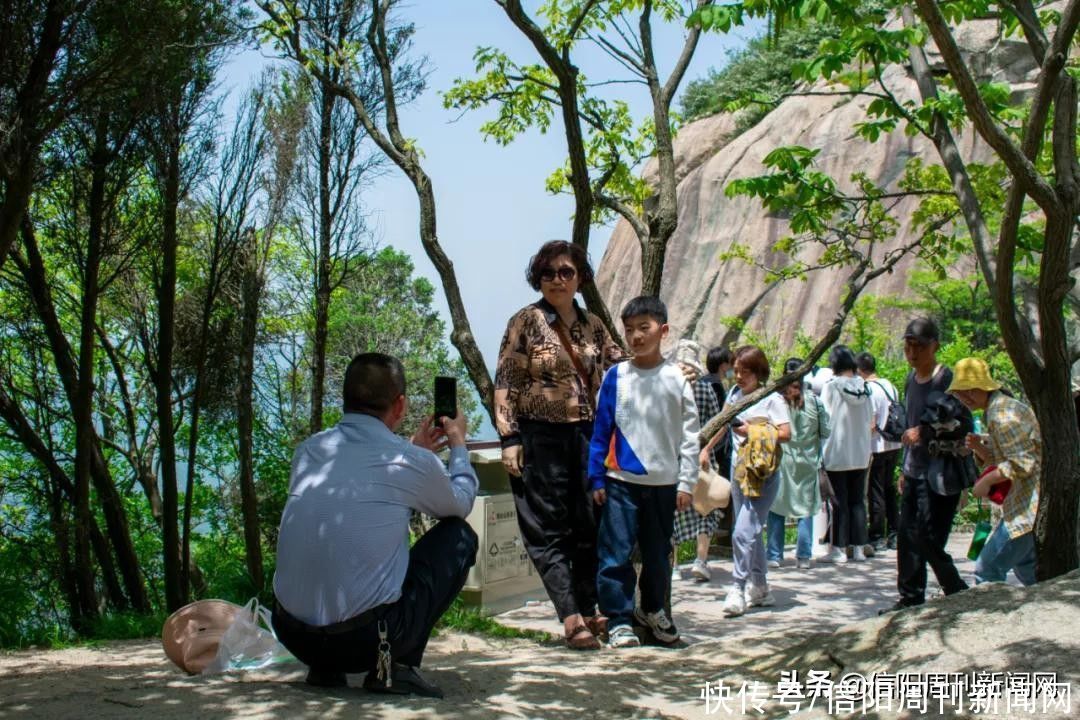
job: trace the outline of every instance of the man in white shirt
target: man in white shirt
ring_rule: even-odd
[[[868,538],[875,551],[890,549],[895,550],[897,541],[898,514],[897,493],[893,482],[901,448],[901,443],[885,440],[879,431],[888,421],[890,403],[899,399],[898,391],[889,380],[876,375],[876,360],[870,352],[863,352],[857,358],[858,373],[867,383],[871,390],[871,400],[874,411],[874,426],[872,432],[872,458],[869,473],[868,497],[869,501],[869,531]]]
[[[272,622],[281,642],[310,668],[307,683],[330,688],[346,685],[346,673],[368,672],[363,687],[375,692],[443,697],[440,690],[417,672],[432,628],[460,591],[476,556],[477,536],[464,519],[472,508],[479,483],[465,451],[465,417],[443,418],[441,430],[426,419],[410,441],[395,434],[408,409],[403,366],[396,358],[379,353],[364,353],[353,359],[345,373],[342,421],[302,442],[294,454],[289,492],[279,531],[274,589],[277,602]],[[409,520],[413,509],[443,519],[409,549]],[[434,453],[450,446],[449,473]]]

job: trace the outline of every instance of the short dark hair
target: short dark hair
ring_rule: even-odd
[[[580,287],[594,280],[594,274],[587,252],[578,245],[562,240],[553,240],[544,244],[534,256],[530,259],[526,274],[527,281],[533,290],[539,291],[541,287],[541,274],[544,269],[548,268],[554,259],[563,255],[568,255],[576,269]]]
[[[859,371],[870,373],[876,372],[876,359],[870,352],[861,352],[856,358],[856,363]]]
[[[734,353],[734,362],[743,366],[755,374],[760,382],[764,382],[768,380],[770,373],[770,367],[766,356],[762,349],[756,346],[748,345],[736,349]]]
[[[382,416],[389,409],[398,397],[406,393],[406,383],[403,365],[397,358],[383,353],[369,352],[354,356],[345,373],[343,387],[343,412]]]
[[[706,360],[706,367],[709,373],[716,373],[722,364],[732,364],[733,361],[731,351],[727,348],[718,346],[709,349]]]
[[[668,318],[668,314],[666,306],[658,297],[652,296],[639,296],[630,300],[624,307],[621,313],[621,319],[624,323],[631,317],[646,315],[655,320],[661,324],[667,323]]]
[[[805,361],[802,359],[795,357],[791,357],[784,362],[784,375],[795,371],[803,365]]]
[[[857,368],[855,356],[852,350],[848,347],[844,345],[836,345],[832,349],[829,355],[829,364],[831,369],[835,373],[850,371],[854,372]]]
[[[909,322],[902,337],[905,340],[912,340],[922,345],[928,345],[935,342],[940,342],[940,333],[937,325],[932,319],[925,317],[918,317]]]

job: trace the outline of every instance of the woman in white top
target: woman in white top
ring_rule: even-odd
[[[772,605],[775,601],[769,590],[765,548],[762,535],[767,519],[767,514],[779,487],[779,471],[765,480],[759,497],[746,497],[737,482],[731,482],[733,571],[734,583],[726,597],[723,612],[730,617],[742,615],[747,607]],[[733,422],[731,479],[735,478],[734,468],[739,449],[748,435],[744,424],[755,419],[765,419],[776,427],[778,442],[787,442],[791,437],[790,416],[787,404],[779,394],[771,393],[738,414]],[[736,386],[728,396],[725,408],[737,404],[745,397],[757,391],[770,375],[769,362],[760,347],[744,346],[735,351],[734,368]],[[723,431],[712,438],[701,454],[701,465],[707,468],[711,449],[722,437]]]
[[[832,430],[823,450],[824,465],[834,492],[831,535],[832,549],[821,561],[827,562],[846,563],[848,558],[847,549],[851,548],[851,558],[856,561],[863,561],[868,529],[865,502],[866,478],[871,459],[871,433],[874,422],[873,407],[870,390],[865,381],[856,374],[856,357],[847,346],[836,345],[831,352],[829,360],[834,376],[823,388],[822,399],[831,420]]]

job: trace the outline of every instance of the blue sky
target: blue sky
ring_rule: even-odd
[[[403,133],[417,140],[425,155],[424,167],[432,179],[436,198],[440,241],[455,266],[473,331],[488,364],[493,365],[507,319],[517,309],[533,301],[536,295],[524,281],[524,269],[531,254],[546,240],[570,238],[572,198],[546,194],[543,180],[565,160],[565,143],[558,115],[547,136],[532,130],[506,148],[483,140],[478,127],[494,113],[486,109],[464,115],[442,107],[441,92],[450,88],[455,78],[474,75],[473,53],[478,46],[494,45],[522,63],[540,62],[537,53],[491,0],[421,0],[403,5],[399,16],[416,24],[414,51],[428,56],[431,73],[426,93],[400,114]],[[395,167],[363,196],[382,245],[391,245],[412,255],[418,272],[438,286],[437,303],[449,327],[449,318],[438,277],[418,239],[418,206],[412,186]],[[761,30],[759,25],[726,36],[705,35],[682,85],[726,63],[728,48],[739,47]],[[268,60],[253,51],[235,57],[226,68],[225,87],[233,89],[233,99],[255,79]],[[583,47],[574,60],[589,80],[625,78],[625,72],[598,50]],[[665,78],[683,45],[684,28],[675,25],[656,28],[655,46],[661,73]],[[619,84],[608,87],[609,96],[625,99],[639,118],[652,114],[645,86]],[[611,229],[600,227],[594,228],[589,250],[595,265],[600,263]]]

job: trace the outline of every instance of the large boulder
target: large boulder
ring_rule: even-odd
[[[757,199],[725,197],[724,190],[731,181],[764,173],[763,157],[777,146],[796,144],[819,149],[818,168],[846,184],[853,172],[862,172],[884,187],[895,189],[909,159],[918,157],[928,164],[939,164],[937,152],[924,137],[907,137],[901,128],[870,144],[854,134],[853,124],[865,120],[866,98],[836,94],[789,97],[753,127],[737,135],[733,117],[723,114],[687,124],[677,136],[679,225],[668,246],[661,295],[669,307],[673,338],[690,337],[709,347],[725,335],[725,319],[745,314],[749,328],[787,348],[800,330],[815,337],[834,319],[845,288],[846,267],[812,271],[804,281],[790,281],[765,293],[765,271],[737,259],[722,261],[718,258],[736,242],[747,244],[754,260],[772,267],[790,262],[786,256],[772,252],[773,243],[790,232],[787,219],[768,213]],[[997,40],[995,21],[973,22],[957,35],[981,79],[1014,82],[1020,92],[1028,90],[1035,67],[1028,49],[1020,40]],[[641,289],[640,244],[628,222],[618,221],[599,268],[597,283],[613,314]],[[915,259],[910,256],[900,262],[893,273],[883,275],[868,286],[867,293],[904,295]],[[892,213],[902,222],[895,239],[874,251],[874,258],[911,241],[915,235],[908,219],[918,203],[904,198]],[[918,91],[907,67],[890,66],[884,80],[901,100],[918,98]],[[990,155],[982,141],[969,131],[957,139],[967,159],[984,160]],[[822,83],[813,88],[815,92],[843,91]],[[654,180],[655,166],[647,166],[643,175]]]

